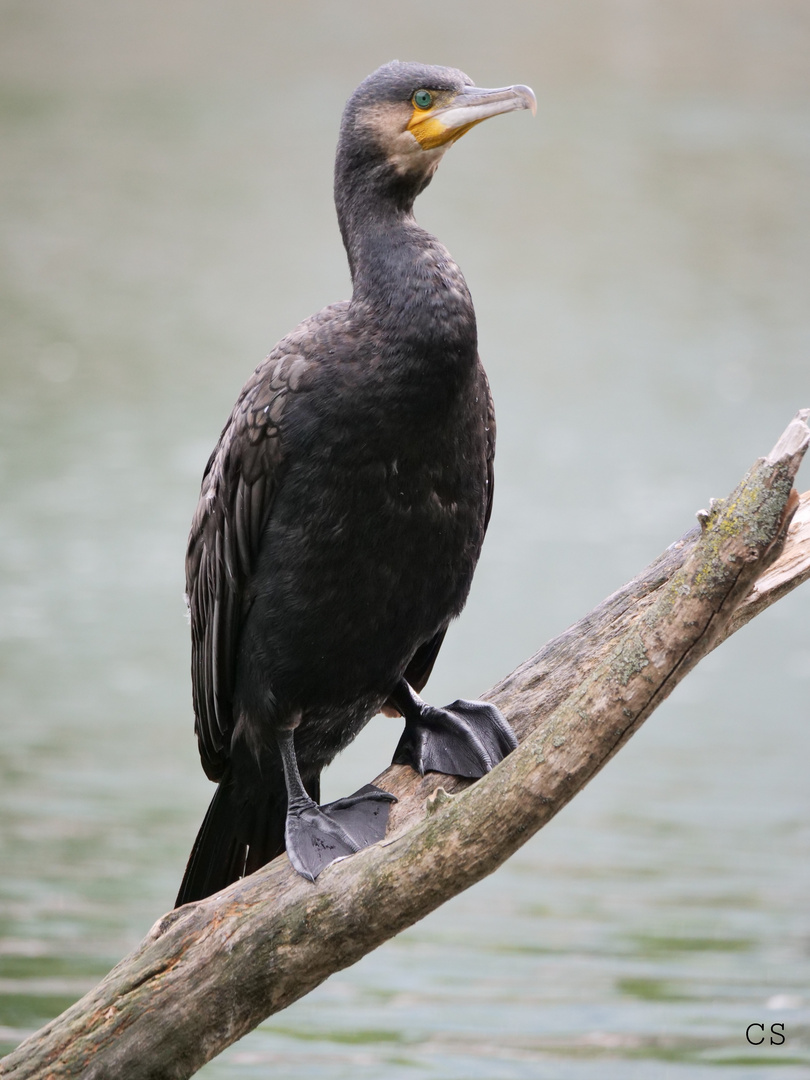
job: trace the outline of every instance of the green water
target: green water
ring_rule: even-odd
[[[496,513],[468,609],[449,637],[429,689],[435,701],[476,695],[626,580],[693,524],[695,511],[727,492],[810,398],[810,8],[784,0],[718,6],[654,0],[557,0],[545,3],[328,4],[27,2],[0,3],[0,1050],[7,1050],[90,988],[171,905],[188,850],[210,794],[193,745],[183,593],[183,549],[204,463],[243,380],[278,338],[309,312],[348,294],[348,277],[331,203],[331,161],[342,102],[361,77],[392,56],[460,65],[484,86],[525,81],[538,91],[539,111],[492,120],[454,147],[418,207],[420,220],[443,238],[466,272],[478,308],[481,346],[499,409]],[[810,786],[810,586],[803,587],[707,658],[589,788],[496,874],[267,1023],[202,1071],[207,1080],[264,1077],[603,1080],[801,1077],[810,1068]],[[328,798],[350,791],[382,770],[397,739],[396,724],[379,718],[327,774]],[[785,1024],[784,1046],[746,1042],[749,1023]]]

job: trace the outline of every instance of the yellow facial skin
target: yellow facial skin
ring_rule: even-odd
[[[433,93],[433,104],[427,109],[422,109],[414,104],[412,116],[408,124],[408,129],[417,140],[424,151],[435,149],[458,138],[473,126],[472,122],[461,129],[449,129],[442,120],[441,113],[447,110],[456,95],[449,92]]]
[[[432,100],[428,108],[420,108],[416,102],[417,95],[412,99],[413,111],[406,128],[415,138],[423,150],[432,150],[449,144],[455,141],[477,124],[492,116],[519,109],[529,109],[536,113],[536,100],[532,91],[527,87],[520,85],[492,90],[468,87],[458,92],[446,91],[430,91]]]

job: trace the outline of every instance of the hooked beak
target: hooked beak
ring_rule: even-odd
[[[529,109],[536,115],[536,97],[531,89],[523,84],[497,89],[486,89],[475,87],[466,87],[453,96],[450,101],[440,101],[428,110],[415,109],[407,128],[425,151],[434,149],[455,141],[477,124],[493,116],[517,110]]]

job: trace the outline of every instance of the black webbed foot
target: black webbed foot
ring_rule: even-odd
[[[390,804],[398,800],[395,796],[368,783],[351,796],[337,800],[321,807],[322,812],[341,825],[358,845],[358,850],[384,838],[387,826]]]
[[[290,861],[298,873],[312,881],[331,863],[382,839],[385,835],[390,805],[397,798],[371,785],[366,785],[353,795],[320,807],[311,801],[296,800],[289,805],[285,831],[285,844]]]
[[[395,796],[370,784],[364,786],[353,795],[319,807],[304,789],[298,769],[292,729],[280,729],[276,734],[283,765],[287,795],[287,812],[285,828],[285,845],[290,861],[297,872],[312,882],[331,863],[382,839],[386,830],[390,803],[397,801]]]
[[[487,702],[459,700],[444,708],[431,706],[422,701],[403,679],[392,696],[394,702],[405,718],[406,726],[393,758],[393,764],[408,764],[421,774],[431,770],[478,780],[518,745],[511,728],[497,708]]]

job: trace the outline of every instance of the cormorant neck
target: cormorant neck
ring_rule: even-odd
[[[416,189],[412,179],[408,188],[389,169],[375,170],[359,169],[352,175],[340,171],[341,157],[336,168],[335,198],[340,226],[352,274],[353,294],[350,308],[375,343],[377,362],[387,371],[387,383],[402,409],[413,406],[421,424],[451,408],[460,389],[467,386],[477,370],[477,329],[474,308],[464,277],[444,245],[416,223],[412,211],[414,199],[429,177]]]
[[[435,151],[406,163],[395,161],[368,137],[359,138],[354,128],[344,120],[335,161],[334,193],[338,219],[355,290],[374,281],[364,281],[372,273],[378,281],[380,272],[379,258],[386,249],[401,248],[411,237],[417,241],[432,241],[432,237],[417,225],[413,217],[414,200],[430,183],[443,152]]]
[[[411,211],[384,205],[375,206],[367,204],[356,212],[339,219],[350,269],[355,299],[378,297],[390,302],[394,289],[404,289],[423,252],[438,243],[433,237],[418,225]]]
[[[379,257],[387,247],[396,246],[403,235],[419,229],[413,217],[413,204],[417,192],[396,177],[383,160],[373,165],[363,161],[361,168],[347,155],[338,153],[335,174],[335,201],[341,234],[347,253],[352,280],[355,290],[362,287],[366,278],[379,279]]]
[[[384,338],[396,343],[390,354],[405,373],[411,360],[423,369],[425,365],[452,384],[451,370],[464,380],[477,365],[477,330],[474,308],[464,277],[443,244],[416,223],[412,213],[415,197],[426,187],[441,157],[437,154],[426,162],[423,173],[402,174],[384,156],[372,157],[367,148],[355,154],[351,141],[339,146],[335,172],[335,200],[341,232],[348,257],[353,287],[352,304],[365,319],[371,318]]]

